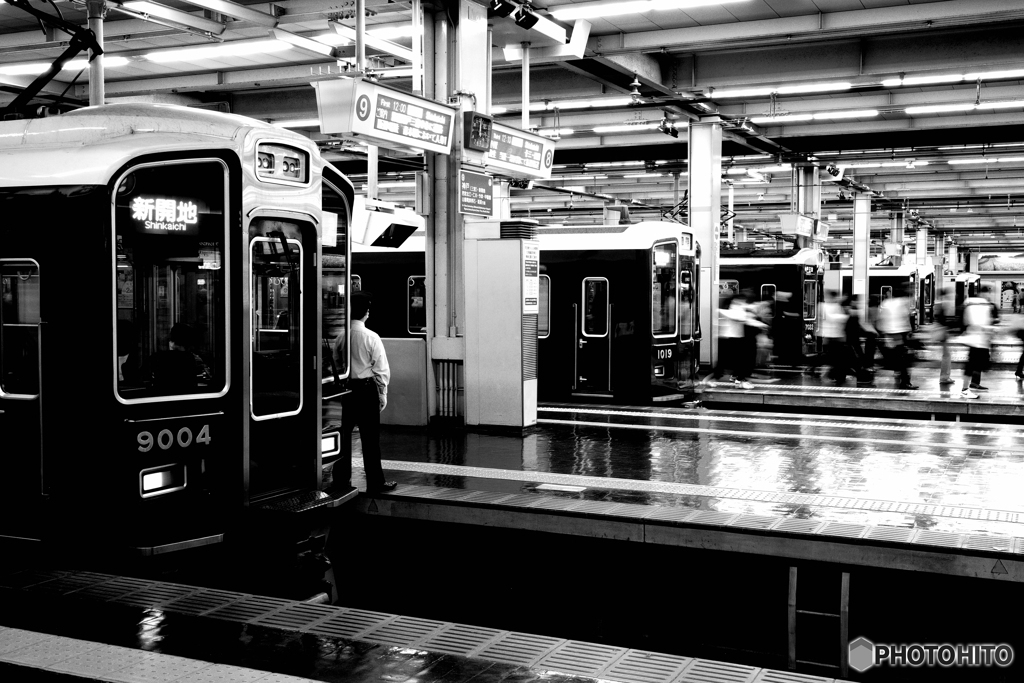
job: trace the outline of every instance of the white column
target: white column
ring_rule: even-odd
[[[951,243],[948,248],[947,258],[949,266],[949,270],[954,277],[958,274],[958,249],[956,243]]]
[[[918,228],[916,235],[916,261],[917,265],[922,266],[927,264],[928,250],[928,231],[924,228]]]
[[[530,128],[530,42],[522,42],[522,60],[521,71],[522,75],[521,84],[522,109],[521,116],[521,129],[527,132]],[[487,53],[490,54],[490,47],[488,44]]]
[[[722,125],[719,118],[689,122],[688,139],[689,224],[701,249],[700,296],[700,315],[702,334],[699,360],[702,365],[714,365],[717,359],[718,302],[719,286],[719,231],[721,204],[721,167]]]
[[[860,295],[861,301],[860,316],[866,321],[867,304],[869,256],[870,240],[871,196],[867,193],[854,194],[853,239],[852,270],[852,294]]]

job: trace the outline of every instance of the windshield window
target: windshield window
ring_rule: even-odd
[[[675,242],[654,245],[652,252],[652,331],[655,336],[667,336],[674,335],[676,331],[676,316],[678,276],[677,263],[677,247]]]
[[[226,203],[227,169],[221,161],[185,161],[136,167],[119,181],[115,201],[115,276],[116,345],[114,375],[120,400],[151,400],[155,398],[220,395],[227,387],[227,358],[224,247],[227,235]]]

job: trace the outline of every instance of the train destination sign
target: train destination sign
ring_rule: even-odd
[[[462,170],[459,175],[460,179],[459,186],[459,213],[488,217],[493,215],[493,192],[492,179],[489,175]]]
[[[135,223],[137,231],[151,234],[165,234],[194,235],[198,234],[199,208],[193,201],[157,197],[135,196],[129,207],[132,219]]]
[[[545,179],[550,177],[553,164],[554,141],[546,137],[522,131],[516,128],[493,122],[490,147],[486,154],[485,162],[486,166],[510,172],[513,176]]]
[[[456,113],[453,108],[360,78],[314,82],[322,133],[354,138],[386,148],[403,149],[410,148],[447,154],[451,151]]]

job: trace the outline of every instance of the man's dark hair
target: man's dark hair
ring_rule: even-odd
[[[371,298],[369,294],[364,292],[357,292],[352,295],[351,319],[356,320],[362,319],[366,314],[370,308]]]

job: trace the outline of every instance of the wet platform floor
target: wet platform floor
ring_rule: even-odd
[[[817,414],[752,413],[743,411],[546,405],[539,412],[539,425],[525,436],[475,433],[431,434],[419,430],[386,429],[381,437],[387,475],[401,484],[524,494],[572,499],[727,512],[1009,538],[1024,537],[1024,426],[870,418],[841,418]],[[360,476],[359,446],[356,438],[356,477]]]
[[[359,683],[588,683],[610,679],[622,683],[694,683],[712,681],[742,683],[832,683],[833,677],[820,677],[706,660],[327,605],[318,605],[89,572],[19,569],[0,577],[0,674],[5,681],[60,683],[103,680],[112,683],[302,683],[308,681]]]

